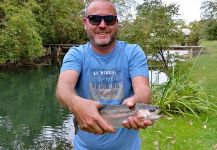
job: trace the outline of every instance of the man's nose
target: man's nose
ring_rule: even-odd
[[[106,27],[106,23],[105,22],[103,18],[99,25],[100,28],[105,28]]]

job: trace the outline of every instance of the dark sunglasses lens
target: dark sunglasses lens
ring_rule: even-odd
[[[92,15],[88,16],[88,17],[90,24],[95,25],[99,25],[101,23],[102,17],[100,16],[95,15]]]
[[[103,18],[107,26],[108,25],[114,25],[117,19],[117,17],[115,16],[104,16],[104,18]]]
[[[114,25],[117,19],[117,16],[111,16],[113,15],[106,16],[92,15],[88,16],[88,17],[90,24],[95,25],[99,25],[101,23],[102,19],[105,21],[106,25]]]

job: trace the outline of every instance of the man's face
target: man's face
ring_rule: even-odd
[[[114,7],[113,6],[110,2],[96,1],[94,2],[92,2],[88,8],[86,13],[86,17],[84,19],[84,23],[88,37],[89,37],[90,41],[93,45],[98,47],[109,46],[109,45],[114,43],[116,38],[117,33],[118,21],[116,18],[114,18],[117,14]],[[102,16],[107,16],[104,18],[102,18]]]

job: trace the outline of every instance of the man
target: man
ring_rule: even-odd
[[[129,44],[125,42],[116,40],[118,25],[117,13],[114,5],[108,0],[93,0],[88,4],[83,21],[90,42],[81,46],[71,48],[65,56],[62,65],[56,92],[57,97],[62,104],[64,105],[72,112],[79,124],[79,129],[74,139],[74,150],[140,150],[140,141],[138,129],[145,128],[153,123],[149,120],[141,120],[141,118],[135,117],[130,117],[122,123],[124,127],[116,130],[103,119],[99,114],[98,110],[101,104],[119,105],[126,104],[130,107],[134,107],[135,103],[148,103],[151,95],[150,89],[148,85],[148,69],[146,57],[142,49],[137,44]]]

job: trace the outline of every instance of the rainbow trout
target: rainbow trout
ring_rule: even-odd
[[[159,107],[152,105],[137,103],[134,108],[130,108],[126,105],[125,104],[121,105],[101,105],[101,107],[99,110],[100,115],[106,120],[106,122],[113,126],[115,128],[122,128],[125,126],[122,126],[123,121],[128,119],[128,117],[134,116],[138,116],[147,120],[151,120],[153,121],[157,120],[161,118],[161,115],[159,115],[160,111]],[[76,134],[79,128],[79,126],[77,120],[74,118],[75,135]]]
[[[161,117],[161,115],[159,115],[160,111],[159,107],[158,107],[151,105],[139,103],[137,103],[134,108],[130,108],[126,105],[125,104],[121,105],[102,105],[101,109],[99,111],[101,116],[110,124],[115,128],[122,128],[123,121],[128,119],[128,117],[134,116],[138,116],[145,119],[146,120],[150,120],[154,121],[160,119]]]

